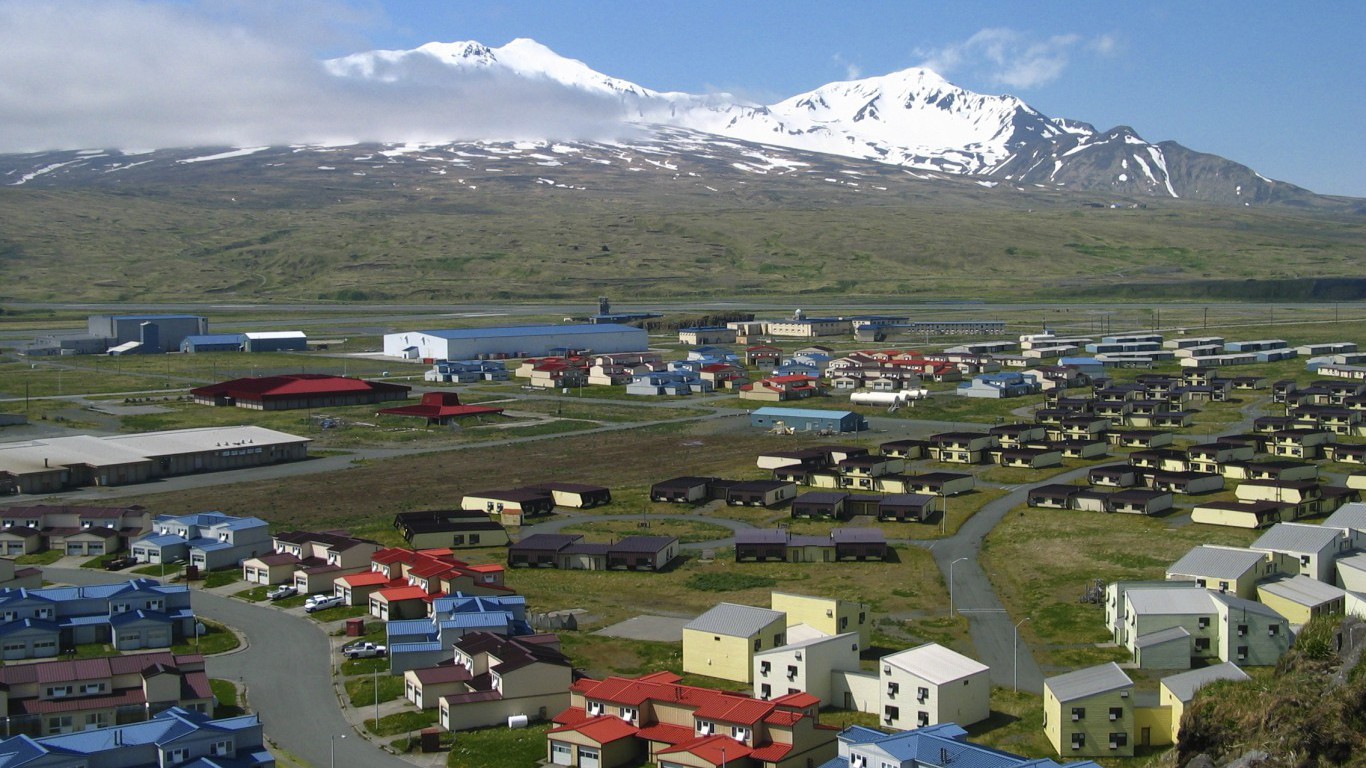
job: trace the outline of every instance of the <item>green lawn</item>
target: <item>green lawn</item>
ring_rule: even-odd
[[[237,569],[226,569],[224,570],[213,571],[203,574],[203,580],[202,584],[203,588],[212,588],[225,586],[241,580],[241,571]]]
[[[367,676],[348,679],[344,685],[351,707],[360,708],[373,705],[376,699],[376,685],[378,685],[378,701],[382,703],[400,698],[403,694],[404,688],[404,678],[400,676],[391,676],[383,673],[377,676]]]
[[[241,645],[237,635],[224,625],[205,619],[198,619],[199,623],[204,624],[205,630],[196,637],[192,636],[186,640],[172,647],[172,651],[178,654],[200,653],[206,656],[223,653],[236,649]]]
[[[63,555],[60,551],[52,550],[45,550],[45,551],[17,556],[14,559],[16,565],[38,565],[36,566],[50,565],[63,557]]]
[[[439,711],[435,709],[408,712],[401,712],[381,717],[377,726],[375,719],[371,718],[365,720],[365,726],[368,731],[379,736],[391,736],[408,733],[413,733],[436,724],[439,716]]]
[[[245,714],[246,710],[239,701],[239,693],[236,684],[228,680],[215,678],[210,680],[210,686],[217,702],[214,712],[214,718],[221,718],[232,717]]]
[[[547,734],[551,726],[546,722],[521,729],[493,728],[459,732],[454,735],[447,761],[448,768],[525,768],[536,765],[547,757]]]
[[[232,596],[250,602],[260,602],[268,600],[267,593],[273,588],[261,585],[234,593]]]

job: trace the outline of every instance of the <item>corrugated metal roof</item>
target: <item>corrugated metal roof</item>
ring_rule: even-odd
[[[1264,592],[1290,601],[1302,606],[1315,607],[1346,596],[1345,590],[1303,575],[1265,582],[1258,585],[1259,595]]]
[[[1189,703],[1200,688],[1209,683],[1219,680],[1246,681],[1251,678],[1241,669],[1230,661],[1169,676],[1160,680],[1160,685],[1168,690],[1177,700]]]
[[[1191,550],[1167,569],[1167,575],[1192,575],[1211,578],[1226,579],[1235,579],[1245,574],[1266,559],[1265,554],[1246,549],[1208,545],[1199,545]]]
[[[1342,506],[1321,523],[1324,527],[1343,528],[1348,528],[1360,531],[1366,531],[1366,503],[1360,502],[1352,502]]]
[[[1086,668],[1062,675],[1045,679],[1045,686],[1061,703],[1121,689],[1132,688],[1133,682],[1116,663],[1110,662],[1105,664]]]
[[[943,684],[954,681],[989,670],[989,667],[971,658],[934,643],[929,643],[882,657],[882,663],[890,664],[936,684]]]
[[[1251,545],[1251,549],[1298,553],[1317,553],[1329,548],[1335,548],[1336,542],[1342,535],[1342,529],[1296,523],[1276,523]]]
[[[795,418],[808,418],[841,420],[846,417],[855,416],[854,412],[846,411],[768,407],[764,407],[751,412],[756,415]]]
[[[1140,589],[1125,590],[1125,599],[1132,607],[1135,613],[1142,614],[1172,615],[1177,614],[1212,614],[1215,610],[1209,591],[1197,588],[1188,590],[1176,589]]]
[[[524,336],[546,336],[563,334],[580,335],[600,335],[625,332],[636,333],[642,336],[647,335],[644,330],[617,324],[574,324],[570,325],[539,325],[496,327],[471,329],[425,330],[416,332],[448,340],[467,339],[500,338]]]
[[[729,603],[720,603],[686,625],[683,629],[722,635],[740,637],[749,637],[757,633],[775,621],[782,621],[786,618],[783,612],[768,609]]]
[[[1170,642],[1181,640],[1188,640],[1191,636],[1190,632],[1183,627],[1179,626],[1151,632],[1140,636],[1135,639],[1135,647],[1140,648],[1146,648]]]

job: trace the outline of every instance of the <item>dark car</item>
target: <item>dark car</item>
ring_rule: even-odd
[[[104,564],[104,569],[112,571],[121,570],[137,564],[138,561],[134,558],[129,556],[123,556],[107,560]]]

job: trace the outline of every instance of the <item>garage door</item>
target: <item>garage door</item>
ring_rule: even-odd
[[[118,645],[118,650],[136,650],[142,648],[142,639],[141,632],[136,631],[119,632]]]
[[[573,749],[572,745],[559,742],[551,741],[551,760],[553,764],[568,766],[573,765]]]
[[[585,747],[580,746],[579,749],[579,763],[580,768],[600,768],[600,753],[598,749]]]

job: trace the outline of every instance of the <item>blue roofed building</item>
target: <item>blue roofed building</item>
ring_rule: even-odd
[[[840,733],[837,740],[838,756],[822,764],[819,768],[1062,768],[1100,768],[1094,761],[1059,763],[1053,760],[1028,758],[974,744],[966,740],[967,731],[954,723],[946,723],[891,734],[860,726],[851,726]]]
[[[408,670],[433,666],[448,658],[451,646],[458,639],[469,633],[483,631],[509,636],[529,635],[533,632],[526,618],[526,599],[518,595],[496,596],[475,596],[458,593],[454,595],[439,597],[433,600],[429,618],[388,621],[386,627],[391,674],[402,674]]]
[[[88,317],[88,334],[103,337],[108,347],[127,353],[163,353],[179,349],[182,341],[188,336],[208,335],[208,321],[206,317],[184,314],[169,314],[165,315],[93,315]]]
[[[140,578],[118,584],[74,587],[0,589],[0,655],[5,660],[55,657],[62,651],[80,644],[109,643],[121,651],[168,647],[192,634],[195,624],[188,587],[181,585],[164,585],[153,579]]]
[[[700,373],[688,370],[671,370],[650,372],[633,375],[626,388],[626,394],[652,396],[672,395],[676,396],[687,395],[694,393],[708,393],[714,391],[714,384],[702,378]],[[675,364],[670,362],[671,367]]]
[[[162,515],[153,519],[151,532],[130,545],[131,555],[141,563],[162,564],[185,561],[203,571],[240,566],[243,561],[274,549],[266,521],[253,517],[233,517],[217,511],[180,516]]]
[[[215,720],[204,714],[173,707],[144,722],[36,738],[22,735],[0,741],[0,768],[86,768],[93,765],[102,768],[167,768],[171,766],[199,768],[274,768],[275,759],[264,744],[262,727],[258,716],[252,715]]]
[[[843,433],[863,431],[868,428],[866,420],[862,415],[849,411],[844,411],[771,407],[765,407],[753,411],[751,415],[751,426],[767,429],[773,429],[781,426],[800,432]]]
[[[595,353],[638,352],[648,349],[648,334],[642,329],[617,324],[566,324],[568,325],[515,326],[446,330],[424,330],[385,334],[384,356],[405,359],[459,360],[483,357],[500,358],[548,357],[554,349],[588,351]]]
[[[1029,373],[1007,372],[980,374],[968,381],[960,382],[955,391],[960,396],[997,399],[1022,396],[1039,393],[1043,387],[1037,377]]]

